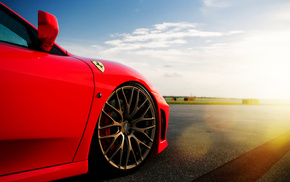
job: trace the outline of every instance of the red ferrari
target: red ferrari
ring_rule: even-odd
[[[167,147],[166,133],[169,114],[169,107],[163,98],[158,92],[145,78],[135,71],[123,65],[109,61],[98,60],[78,57],[69,53],[56,44],[54,42],[58,33],[58,21],[53,15],[42,11],[38,12],[38,29],[0,2],[0,102],[1,106],[0,113],[0,181],[49,181],[95,171],[102,169],[109,172],[127,173],[141,166],[151,154],[158,154]]]

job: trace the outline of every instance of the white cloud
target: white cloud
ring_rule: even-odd
[[[230,31],[229,30],[228,35],[239,34],[244,32],[242,31]]]
[[[284,20],[289,21],[290,19],[290,14],[289,10],[290,6],[290,3],[280,3],[278,4],[271,8],[275,9],[273,10],[275,11],[270,11],[270,13],[269,13],[271,18],[277,21],[278,20]]]
[[[145,28],[138,28],[140,29],[136,29],[133,33],[134,34],[140,35],[147,34],[149,33],[149,29]]]
[[[155,29],[160,30],[166,30],[170,28],[173,28],[175,30],[179,30],[191,28],[195,28],[196,26],[196,24],[184,22],[174,23],[169,23],[163,22],[165,23],[159,24],[154,25]]]
[[[281,13],[277,13],[275,16],[276,19],[284,20],[288,20],[289,22],[290,18],[290,12],[279,12]]]
[[[113,40],[108,41],[104,42],[109,45],[114,46],[110,51],[114,51],[135,50],[145,48],[167,48],[171,46],[178,45],[186,44],[188,38],[199,37],[218,37],[235,34],[241,33],[241,31],[219,32],[209,31],[205,31],[197,29],[197,24],[185,22],[171,23],[166,22],[161,24],[155,24],[152,29],[146,28],[141,28],[137,29],[131,34],[126,33],[120,34],[119,33],[112,35],[112,38],[118,38]]]
[[[223,8],[231,6],[230,5],[230,3],[225,1],[219,0],[203,0],[203,1],[206,6],[213,7]]]
[[[116,46],[120,46],[122,43],[122,41],[118,39],[113,40],[107,41],[104,43]]]
[[[232,97],[271,98],[289,98],[290,88],[286,83],[290,83],[289,60],[290,54],[289,49],[290,39],[290,35],[289,31],[270,31],[262,30],[247,32],[232,30],[224,32],[210,31],[202,31],[197,24],[181,22],[179,23],[164,23],[153,25],[152,28],[140,28],[135,30],[130,34],[126,33],[122,34],[114,34],[111,40],[106,41],[103,46],[97,45],[86,45],[62,44],[67,49],[74,54],[89,57],[112,60],[125,64],[139,71],[155,85],[163,95],[187,95],[192,94],[198,96]],[[230,36],[230,40],[225,38]]]

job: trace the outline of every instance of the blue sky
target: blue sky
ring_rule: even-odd
[[[245,0],[241,1],[227,0],[100,0],[93,1],[85,0],[80,1],[66,0],[51,1],[3,0],[1,1],[37,27],[37,10],[43,10],[55,15],[59,21],[60,31],[56,42],[71,53],[82,56],[116,61],[129,66],[140,72],[152,82],[163,95],[174,95],[243,98],[263,98],[290,99],[290,85],[290,58],[290,2],[282,0]]]

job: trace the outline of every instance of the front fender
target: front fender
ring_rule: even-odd
[[[157,132],[155,146],[154,144],[153,154],[159,153],[167,147],[166,132],[163,137],[160,134],[162,130],[166,131],[167,127],[169,111],[169,107],[163,98],[155,88],[149,81],[136,71],[128,67],[121,64],[109,61],[99,60],[86,59],[77,57],[89,65],[93,72],[95,88],[94,97],[90,114],[83,137],[77,152],[73,161],[75,162],[85,160],[89,159],[88,158],[90,147],[91,142],[98,119],[100,113],[104,105],[108,98],[115,89],[119,86],[127,82],[136,82],[144,86],[152,96],[154,101],[156,102],[156,106],[158,113],[159,120],[159,124],[158,128],[159,132]],[[96,66],[91,61],[97,61],[101,63],[104,67],[104,73]],[[161,121],[163,121],[163,126],[161,126]]]

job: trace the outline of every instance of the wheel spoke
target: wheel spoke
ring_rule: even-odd
[[[133,155],[134,161],[136,165],[138,164],[135,153],[132,147],[132,144],[130,138],[131,138],[129,135],[127,139],[126,137],[127,145],[127,153],[126,158],[125,169],[127,168],[131,153]]]
[[[114,134],[103,136],[99,136],[99,139],[106,139],[115,138],[115,139],[122,134],[120,131],[119,132]]]
[[[130,146],[131,146],[129,141],[127,140],[126,139],[127,143],[127,150],[125,151],[127,151],[126,155],[126,159],[125,163],[124,167],[125,165],[125,170],[127,167],[130,155]]]
[[[153,142],[153,140],[150,136],[149,138],[148,134],[144,131],[155,129],[155,125],[149,126],[144,128],[140,128],[135,125],[135,126],[132,127],[132,131],[133,130],[140,133],[144,135],[152,142]]]
[[[140,91],[138,89],[137,91],[136,100],[134,106],[133,105],[134,108],[131,114],[130,115],[131,118],[135,116],[135,115],[139,109],[138,110],[138,105],[139,95]]]
[[[139,109],[138,106],[138,102],[139,98],[140,90],[137,90],[137,94],[135,103],[134,108],[134,109],[131,114],[130,116],[132,119],[133,115],[134,117],[135,115]]]
[[[130,109],[132,102],[134,94],[134,90],[135,90],[133,86],[132,89],[130,99],[128,105],[129,103],[129,112],[130,110]]]
[[[136,166],[138,163],[135,153],[133,149],[131,140],[131,136],[128,136],[128,140],[130,144],[130,152],[131,150]]]
[[[148,100],[147,98],[146,98],[143,103],[139,106],[138,105],[138,110],[143,107]]]
[[[129,113],[129,108],[130,110],[129,106],[130,107],[125,93],[124,88],[121,89],[124,99],[125,103],[124,104],[124,113],[125,117],[128,117]]]
[[[152,120],[156,118],[151,117],[153,118],[144,118],[147,113],[151,107],[152,106],[148,106],[148,107],[144,113],[143,111],[143,114],[139,117],[136,119],[132,121],[132,123],[136,123],[135,124],[141,121],[148,120],[146,119]]]
[[[111,156],[109,159],[111,161],[113,157],[117,154],[119,150],[123,150],[124,142],[124,135],[123,134],[119,135],[122,136],[122,141],[120,145],[119,145],[115,151]]]
[[[113,93],[117,96],[116,97],[118,102],[119,108],[119,112],[122,116],[123,115],[122,112],[122,111],[121,107],[122,109],[120,101],[118,94],[118,90]]]
[[[107,102],[105,103],[112,109],[121,115],[122,115],[122,112],[120,108],[119,110]]]
[[[102,111],[113,123],[105,125],[106,126],[99,126],[99,129],[103,129],[119,126],[121,126],[121,124],[113,119],[110,115],[108,115],[104,110]]]
[[[155,125],[151,125],[153,126],[149,126],[144,128],[132,127],[133,130],[138,131],[144,133],[146,129],[147,130],[155,128]]]
[[[148,148],[148,149],[152,149],[144,143],[139,140],[138,138],[133,135],[132,137],[135,141],[137,144],[137,148],[140,155],[141,161],[143,161],[144,160],[142,154],[140,146],[140,144],[142,144]]]
[[[136,124],[143,121],[151,121],[155,120],[155,117],[150,117],[152,118],[139,118],[133,121],[131,122],[135,124]]]
[[[136,114],[145,104],[148,100],[147,97],[139,107],[138,104],[138,100],[136,101],[136,105],[133,112],[131,113],[130,117],[133,118]]]
[[[121,153],[120,151],[119,161],[118,168],[120,169],[122,164],[123,154],[124,149],[122,149]]]
[[[141,144],[147,148],[150,149],[152,148],[150,147],[140,140],[135,136],[132,136],[137,143],[138,145],[138,149],[141,154],[141,150],[140,145]]]
[[[153,139],[149,136],[147,135],[149,134],[147,134],[143,131],[139,129],[133,129],[136,131],[142,134],[147,137],[147,139],[151,141],[152,143],[153,141]]]

